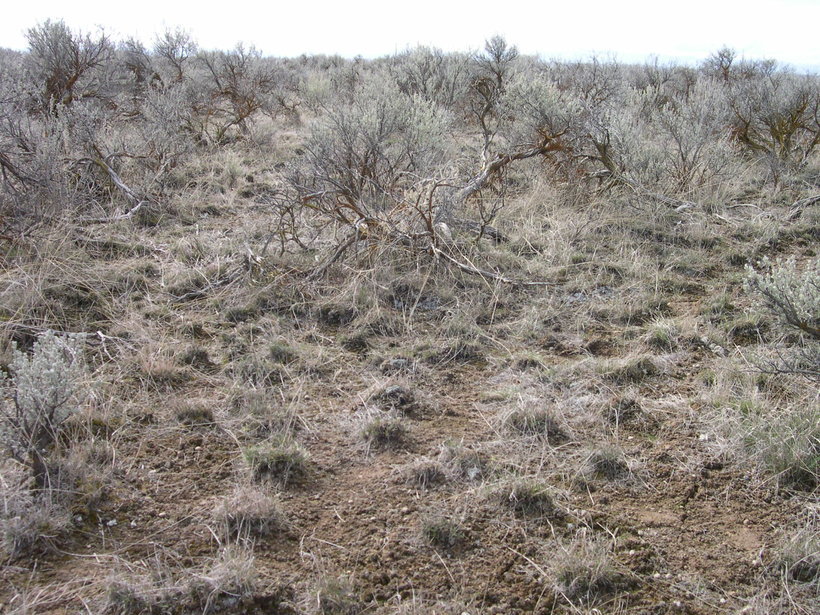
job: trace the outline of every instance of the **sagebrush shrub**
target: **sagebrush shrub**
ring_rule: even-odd
[[[816,340],[820,340],[820,259],[816,258],[807,264],[802,272],[798,271],[794,258],[774,263],[765,258],[761,264],[767,272],[761,273],[748,264],[745,285],[747,292],[753,292],[762,296],[765,306],[786,325]]]
[[[11,377],[0,371],[0,389],[3,397],[0,401],[0,443],[12,458],[31,470],[37,489],[48,487],[49,477],[49,456],[64,422],[72,414],[78,410],[84,369],[80,336],[69,334],[60,335],[49,330],[39,336],[30,355],[13,348],[13,357],[10,367]]]
[[[773,263],[765,258],[761,263],[761,272],[747,265],[745,284],[746,292],[760,297],[765,308],[787,329],[798,337],[796,347],[779,353],[775,359],[763,359],[757,363],[765,371],[796,373],[814,380],[820,379],[820,258],[809,261],[800,271],[794,258]]]

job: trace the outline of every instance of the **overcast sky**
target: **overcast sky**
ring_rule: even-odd
[[[655,58],[695,64],[725,44],[747,58],[772,58],[799,69],[820,70],[820,45],[818,39],[820,0],[688,0],[676,3],[659,0],[538,0],[526,3],[519,0],[407,0],[403,3],[372,0],[270,0],[266,2],[221,0],[212,5],[188,0],[103,0],[41,0],[29,1],[9,0],[0,16],[0,47],[26,49],[25,30],[46,19],[63,19],[71,28],[89,31],[101,26],[117,40],[134,35],[150,46],[156,34],[179,26],[190,32],[204,49],[229,49],[239,42],[255,46],[267,55],[286,56],[317,53],[372,57],[390,54],[421,44],[462,51],[479,49],[487,38],[499,33],[526,54],[538,54],[544,58],[585,59],[594,54],[627,62]]]

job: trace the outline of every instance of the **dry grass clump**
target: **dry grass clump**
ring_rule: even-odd
[[[445,469],[449,479],[454,481],[475,482],[489,478],[493,471],[493,466],[489,457],[484,453],[460,442],[445,442],[441,447],[438,460]]]
[[[371,335],[365,331],[357,331],[347,334],[343,334],[339,336],[338,341],[339,345],[344,349],[350,352],[358,354],[365,354],[372,348]]]
[[[379,368],[382,373],[387,375],[396,374],[410,374],[417,370],[417,364],[414,359],[404,356],[388,357],[379,363]]]
[[[245,612],[257,589],[258,583],[253,553],[240,545],[229,545],[221,550],[207,565],[200,569],[171,569],[158,557],[153,569],[140,574],[131,573],[114,575],[109,581],[102,611],[109,615],[143,615],[151,613],[186,612],[195,612],[207,615],[228,612]]]
[[[618,447],[614,445],[605,445],[591,451],[588,456],[584,464],[583,475],[589,478],[596,478],[611,481],[624,479],[631,475],[630,466],[622,450]]]
[[[442,343],[425,343],[416,348],[415,352],[422,362],[428,365],[441,368],[450,363],[463,364],[479,364],[487,358],[484,346],[473,338],[459,337],[447,340]]]
[[[249,386],[254,388],[275,387],[291,381],[294,371],[286,365],[272,359],[265,354],[252,352],[237,359],[230,366],[230,374],[245,382]]]
[[[440,461],[425,458],[415,460],[403,473],[407,482],[417,488],[425,490],[429,489],[444,483],[447,479],[446,467]]]
[[[515,358],[513,362],[513,367],[518,370],[522,371],[531,369],[536,370],[547,370],[547,363],[544,357],[541,353],[530,351],[525,351]]]
[[[307,473],[309,457],[307,451],[299,444],[290,438],[281,435],[272,437],[260,443],[246,447],[242,451],[243,456],[249,468],[253,479],[259,481],[267,479],[285,486],[295,481],[301,480]]]
[[[170,349],[164,346],[147,346],[139,350],[135,358],[136,378],[147,388],[163,391],[167,391],[181,387],[192,379],[192,372],[186,367],[179,367]]]
[[[271,361],[285,365],[288,365],[294,363],[299,360],[299,354],[293,346],[283,341],[274,341],[267,345],[267,355]]]
[[[728,341],[733,344],[740,346],[746,346],[758,344],[765,342],[768,338],[769,324],[763,317],[758,314],[745,314],[729,321],[725,326]]]
[[[0,270],[0,321],[11,328],[21,349],[29,349],[38,333],[51,328],[57,331],[108,331],[120,314],[117,299],[130,289],[118,278],[120,274],[106,265],[90,264],[85,256],[72,245],[66,243],[65,232],[61,233],[62,237],[55,237],[46,232],[33,245],[34,253],[26,254],[26,244],[14,242],[12,253],[19,251],[17,258],[5,260],[6,252],[0,249],[0,262],[4,266]]]
[[[754,615],[768,615],[772,613],[780,613],[792,615],[803,615],[816,612],[817,599],[820,594],[820,542],[816,512],[810,512],[810,517],[803,526],[795,530],[785,532],[776,543],[770,553],[773,557],[769,565],[764,568],[755,580],[758,589],[757,593],[747,599],[742,612]]]
[[[777,551],[773,564],[774,568],[788,579],[798,583],[813,585],[816,590],[820,592],[820,527],[817,521],[809,521],[804,527],[784,537]]]
[[[177,360],[181,365],[190,367],[201,371],[208,372],[212,371],[217,368],[208,351],[204,348],[195,344],[191,344],[176,356]]]
[[[705,400],[712,407],[705,414],[705,427],[719,453],[731,455],[763,480],[774,479],[777,486],[798,491],[813,492],[820,483],[820,409],[817,404],[815,391],[811,385],[796,377],[780,376],[775,386],[770,377],[739,372],[728,366],[717,366],[712,385],[705,395]]]
[[[335,303],[327,303],[316,308],[316,318],[318,322],[324,325],[334,327],[343,327],[348,325],[354,321],[358,314],[356,308],[345,304]]]
[[[610,400],[604,411],[604,418],[611,424],[618,426],[635,422],[640,420],[644,413],[640,401],[633,395],[623,394],[616,396]]]
[[[602,367],[604,376],[608,379],[620,384],[638,383],[648,378],[658,375],[661,371],[659,367],[650,357],[643,356],[630,359],[606,363]]]
[[[370,396],[369,401],[377,404],[384,410],[398,410],[405,414],[409,414],[416,404],[416,398],[414,392],[407,387],[397,384],[391,384],[377,390]]]
[[[367,402],[379,408],[383,411],[410,418],[421,418],[432,410],[433,404],[428,396],[406,383],[392,382],[388,383],[370,388],[370,393],[365,395]]]
[[[569,438],[566,432],[548,409],[527,407],[515,409],[504,416],[502,420],[503,425],[507,432],[515,436],[541,439],[552,445],[556,445],[566,442]]]
[[[671,352],[679,345],[680,330],[676,323],[669,319],[662,318],[654,321],[647,326],[643,339],[650,349],[661,352]]]
[[[280,503],[277,498],[255,487],[249,486],[239,486],[216,507],[213,514],[214,521],[222,528],[223,534],[230,539],[257,538],[262,538],[287,529],[288,523]]]
[[[454,551],[465,545],[466,539],[466,535],[461,523],[458,519],[452,517],[439,514],[430,514],[423,517],[421,521],[421,536],[426,543],[436,548],[448,551]]]
[[[299,398],[288,401],[279,390],[267,388],[251,389],[242,388],[239,392],[234,393],[229,402],[229,420],[235,420],[239,422],[243,431],[254,437],[265,438],[275,435],[287,436],[307,427],[305,420],[298,414]]]
[[[221,549],[217,556],[208,569],[201,573],[194,575],[188,582],[184,592],[190,597],[190,602],[204,613],[217,613],[239,608],[242,600],[252,597],[257,585],[257,574],[254,555],[250,549],[239,545],[230,545]]]
[[[525,517],[546,518],[553,518],[561,514],[555,504],[550,488],[542,483],[531,479],[517,479],[498,489],[494,493],[497,500],[505,507],[511,510],[517,515]]]
[[[182,400],[177,403],[174,412],[176,419],[182,424],[191,427],[207,427],[215,425],[215,419],[213,411],[205,402],[196,400]]]
[[[322,615],[357,615],[366,611],[366,606],[358,596],[349,580],[345,578],[330,578],[321,582],[316,592],[316,611]]]
[[[736,314],[737,308],[731,296],[728,292],[724,291],[712,295],[701,304],[700,315],[713,324],[718,324],[726,322]]]
[[[360,435],[366,444],[368,448],[383,449],[398,449],[406,444],[408,435],[408,428],[404,419],[392,413],[378,412],[370,412],[364,418],[360,430]]]
[[[605,600],[613,594],[628,588],[629,585],[623,575],[617,571],[612,561],[610,546],[606,542],[587,535],[584,530],[567,545],[559,545],[552,565],[556,581],[556,592],[572,604],[593,605]]]
[[[629,298],[618,307],[612,310],[609,316],[615,324],[627,326],[639,326],[656,319],[668,316],[673,312],[667,300],[664,298],[651,295],[646,296],[641,295],[633,298]]]
[[[735,420],[739,422],[742,436],[739,442],[741,454],[755,463],[768,474],[775,476],[781,486],[809,492],[813,491],[820,483],[820,410],[813,406],[758,414],[754,410],[743,416],[743,410]]]

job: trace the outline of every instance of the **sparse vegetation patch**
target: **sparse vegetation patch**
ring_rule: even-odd
[[[499,35],[469,53],[418,47],[380,58],[317,56],[272,58],[241,44],[229,50],[203,50],[189,31],[167,30],[148,42],[77,30],[50,20],[26,31],[28,50],[0,52],[0,612],[129,614],[266,613],[477,614],[576,613],[807,613],[816,611],[818,450],[818,245],[820,222],[820,79],[722,48],[698,64],[625,63],[601,57],[564,61],[526,55]]]

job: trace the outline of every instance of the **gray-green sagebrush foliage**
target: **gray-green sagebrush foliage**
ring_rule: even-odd
[[[799,267],[794,258],[773,263],[765,258],[761,263],[761,272],[748,265],[745,286],[747,291],[760,297],[765,308],[783,325],[797,337],[791,349],[781,352],[776,359],[767,359],[760,361],[761,367],[767,371],[795,373],[820,381],[820,259],[816,258]]]
[[[77,411],[81,402],[84,366],[80,336],[69,334],[59,335],[52,331],[47,331],[39,336],[30,355],[14,348],[9,376],[0,371],[0,443],[10,457],[30,470],[36,490],[48,489],[50,483],[50,456],[62,426],[68,417]]]

